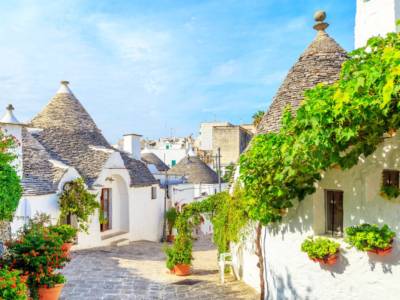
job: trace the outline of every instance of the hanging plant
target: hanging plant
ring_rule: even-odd
[[[380,195],[384,198],[388,199],[389,200],[397,198],[399,195],[400,197],[400,189],[397,187],[390,185],[382,185],[380,192]]]
[[[379,254],[387,254],[391,252],[393,240],[395,236],[395,232],[390,229],[385,223],[381,228],[376,225],[362,224],[363,225],[353,226],[346,229],[346,241],[352,246],[361,251],[367,251]]]
[[[69,182],[64,185],[63,192],[60,196],[59,200],[60,212],[60,221],[70,216],[75,216],[78,223],[79,229],[85,232],[88,232],[89,219],[95,212],[100,206],[96,195],[89,192],[86,188],[84,182],[82,178],[79,178],[70,182]]]
[[[337,261],[338,254],[340,246],[340,244],[329,239],[320,237],[315,239],[309,238],[304,241],[301,246],[301,251],[306,252],[311,260],[315,262],[319,262],[323,264],[330,265],[334,265]]]

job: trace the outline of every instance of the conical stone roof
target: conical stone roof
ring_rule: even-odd
[[[64,131],[77,131],[100,132],[92,118],[79,101],[69,89],[67,81],[62,81],[60,88],[48,104],[32,121],[32,126],[45,129],[49,128],[54,129],[61,129]]]
[[[22,129],[23,159],[23,176],[21,182],[23,189],[25,195],[38,195],[51,194],[57,192],[59,182],[67,170],[66,168],[57,167],[53,162],[52,164],[53,159],[43,146],[24,128]]]
[[[258,133],[274,132],[278,131],[281,125],[282,114],[289,104],[293,113],[296,111],[304,97],[304,92],[319,83],[332,83],[338,80],[342,64],[347,58],[347,53],[341,46],[324,31],[328,24],[323,23],[324,17],[318,21],[314,28],[318,30],[317,36],[290,70],[274,98],[272,103],[266,112],[257,129]]]
[[[68,86],[68,82],[63,81],[59,90],[49,103],[31,122],[31,126],[42,129],[32,134],[46,149],[49,154],[55,159],[75,168],[82,176],[90,187],[94,183],[111,154],[118,151],[111,147],[99,130],[91,117],[71,91]],[[140,185],[153,184],[157,182],[145,165],[141,161],[137,161],[127,156],[123,155],[125,166],[128,170],[131,177],[131,185]]]
[[[218,183],[218,175],[205,163],[198,157],[194,156],[187,156],[181,160],[178,164],[171,168],[168,172],[169,176],[170,175],[186,176],[188,183],[199,184],[199,183],[210,184]]]
[[[142,152],[141,155],[141,160],[148,164],[152,164],[156,167],[158,171],[162,172],[170,170],[169,169],[169,168],[158,156],[151,152]]]

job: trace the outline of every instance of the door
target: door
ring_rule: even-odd
[[[343,236],[343,191],[331,190],[326,190],[326,229],[327,233],[331,233],[333,235]]]
[[[101,192],[101,197],[100,201],[101,209],[100,214],[101,212],[101,220],[100,229],[102,232],[108,230],[112,228],[111,225],[112,225],[111,221],[112,212],[111,208],[112,204],[111,199],[111,189],[109,188],[103,188]]]

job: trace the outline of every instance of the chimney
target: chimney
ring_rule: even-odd
[[[141,143],[140,143],[142,135],[136,134],[127,134],[123,136],[123,151],[130,153],[133,158],[139,160],[141,159]]]
[[[13,112],[15,108],[10,104],[6,107],[6,111],[4,115],[0,120],[0,127],[2,131],[3,131],[5,135],[12,136],[16,139],[16,143],[15,147],[13,151],[17,157],[14,163],[18,175],[22,178],[23,172],[22,173],[23,168],[22,147],[22,129],[25,125],[19,122],[15,116]]]

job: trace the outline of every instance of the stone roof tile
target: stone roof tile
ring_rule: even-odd
[[[282,115],[286,107],[290,104],[293,114],[297,109],[303,100],[305,91],[312,88],[319,83],[332,83],[338,80],[341,67],[347,58],[347,52],[333,39],[329,35],[323,31],[319,31],[314,40],[300,57],[294,66],[290,70],[274,98],[272,103],[266,112],[257,129],[258,133],[277,132],[281,126]]]

